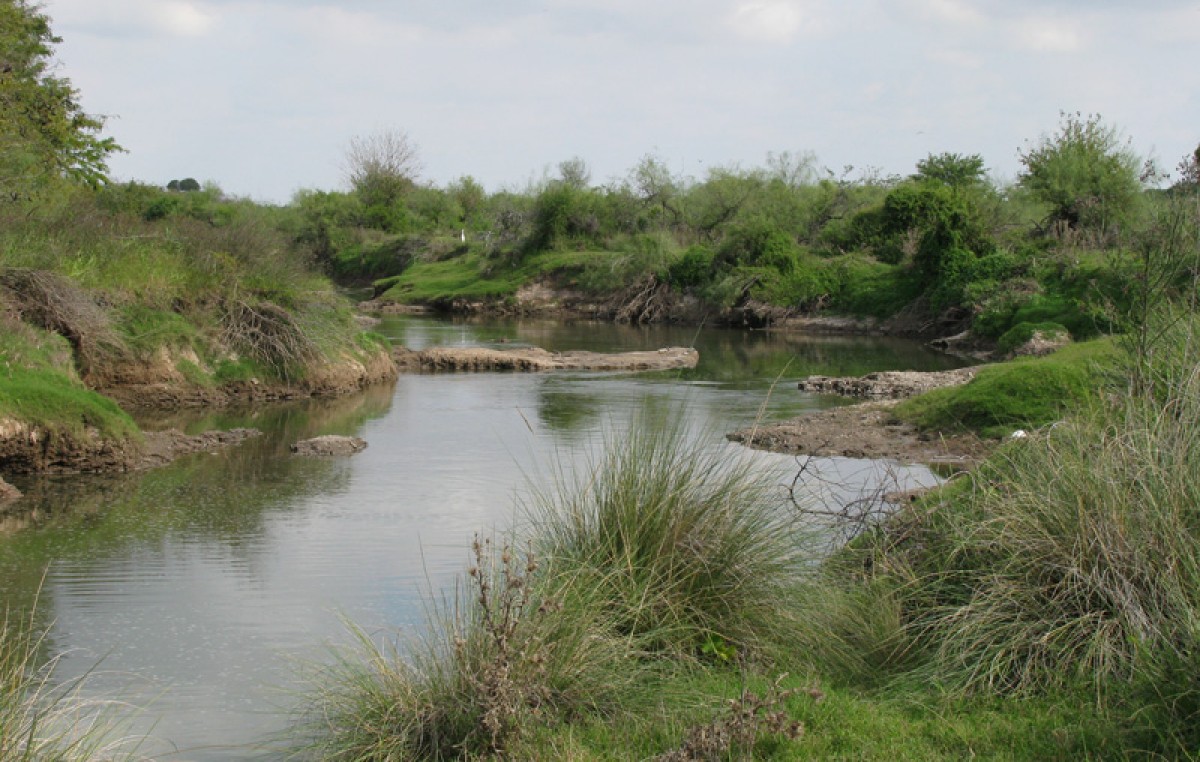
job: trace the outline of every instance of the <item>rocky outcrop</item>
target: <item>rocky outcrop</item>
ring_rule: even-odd
[[[336,435],[325,435],[296,442],[289,447],[293,453],[297,455],[315,457],[349,456],[362,451],[367,447],[367,442],[361,438]]]
[[[1066,346],[1071,343],[1071,337],[1066,330],[1059,331],[1053,330],[1035,330],[1030,338],[1022,344],[1016,347],[1009,353],[1008,357],[1039,356],[1050,354]]]
[[[877,372],[858,377],[839,377],[811,376],[799,382],[798,388],[802,391],[833,394],[855,398],[874,399],[898,399],[910,397],[938,388],[965,384],[975,377],[981,366],[972,366],[953,370],[924,372],[904,371]]]
[[[700,357],[696,349],[679,347],[611,354],[577,351],[554,353],[538,348],[495,349],[482,347],[439,347],[418,351],[398,348],[392,353],[396,363],[402,371],[417,372],[461,371],[514,371],[535,372],[561,370],[588,371],[637,371],[666,370],[695,367]]]

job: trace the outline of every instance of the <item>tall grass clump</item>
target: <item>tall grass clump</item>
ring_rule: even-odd
[[[601,718],[619,714],[627,716],[642,697],[636,689],[652,668],[637,661],[638,654],[627,640],[613,635],[603,624],[603,610],[580,595],[565,606],[561,592],[572,585],[568,577],[549,578],[534,554],[518,552],[511,543],[495,549],[489,541],[476,538],[467,577],[451,598],[433,609],[429,631],[423,638],[380,644],[359,628],[351,627],[357,647],[337,654],[334,663],[312,676],[316,690],[301,726],[308,741],[297,756],[322,760],[458,759],[503,754],[536,726],[548,726],[582,716]]]
[[[1017,692],[1082,683],[1101,693],[1129,683],[1165,653],[1185,657],[1200,645],[1194,636],[1200,616],[1200,408],[1200,366],[1193,360],[1155,393],[1133,393],[1101,399],[1052,428],[1003,448],[971,477],[970,489],[960,489],[932,510],[928,527],[920,539],[923,609],[911,623],[933,647],[931,670],[940,678],[965,689]],[[1187,342],[1191,331],[1182,331],[1178,340]]]
[[[53,678],[55,659],[39,666],[38,655],[43,648],[42,639],[31,615],[28,621],[6,612],[0,622],[0,762],[25,762],[45,760],[60,762],[93,762],[99,760],[127,760],[137,758],[138,739],[119,736],[119,724],[114,720],[113,702],[87,699],[82,693],[83,679],[57,685]]]
[[[601,457],[574,479],[563,479],[533,500],[530,511],[537,548],[557,574],[569,573],[589,595],[600,595],[610,627],[620,634],[640,639],[649,649],[670,653],[693,653],[705,647],[727,657],[738,651],[752,653],[771,646],[788,627],[787,597],[805,567],[804,548],[770,473],[754,467],[749,459],[736,457],[689,437],[684,425],[659,419],[636,423],[625,438],[610,440]]]

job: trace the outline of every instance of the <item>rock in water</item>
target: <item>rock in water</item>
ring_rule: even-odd
[[[367,447],[367,442],[361,438],[335,435],[325,435],[293,443],[290,448],[294,454],[306,456],[348,456],[358,453]]]

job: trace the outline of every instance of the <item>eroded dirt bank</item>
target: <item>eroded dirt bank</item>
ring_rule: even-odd
[[[211,431],[196,435],[188,435],[176,429],[143,433],[140,438],[114,439],[102,437],[95,429],[85,428],[82,433],[74,435],[49,431],[10,419],[0,420],[0,461],[6,473],[95,473],[136,471],[162,466],[181,456],[197,452],[212,451],[239,443],[261,433],[254,429],[236,429],[228,431]]]

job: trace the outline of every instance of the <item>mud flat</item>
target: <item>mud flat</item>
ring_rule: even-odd
[[[907,463],[940,464],[969,466],[985,456],[996,444],[968,433],[942,434],[919,431],[914,425],[897,420],[892,410],[899,400],[939,388],[964,384],[974,378],[980,365],[948,371],[872,373],[861,377],[810,377],[798,383],[801,390],[871,400],[801,416],[784,422],[752,427],[730,433],[727,438],[754,448],[786,454],[896,460]]]

